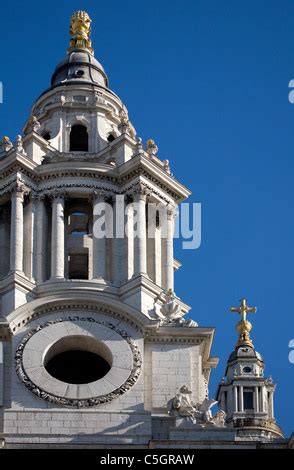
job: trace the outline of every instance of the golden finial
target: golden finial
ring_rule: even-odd
[[[240,322],[235,326],[239,334],[238,343],[237,341],[236,347],[243,346],[243,345],[248,346],[254,347],[250,337],[250,332],[252,328],[252,324],[247,320],[247,314],[251,312],[256,313],[257,309],[256,307],[248,307],[246,299],[240,299],[240,307],[231,307],[230,310],[232,312],[236,312],[240,314],[241,318]]]
[[[87,12],[83,11],[78,11],[73,14],[71,18],[70,29],[70,35],[71,35],[69,52],[76,48],[80,48],[87,49],[92,55],[94,51],[91,46],[91,42],[90,38],[91,32],[91,23],[92,21]]]

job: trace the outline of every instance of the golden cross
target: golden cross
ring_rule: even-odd
[[[231,307],[230,310],[232,312],[238,312],[241,316],[241,321],[245,323],[247,320],[247,314],[251,312],[256,313],[257,309],[256,307],[249,307],[247,304],[247,303],[246,299],[241,299],[240,302],[240,306],[238,307]]]

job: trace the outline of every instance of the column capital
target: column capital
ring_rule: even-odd
[[[123,196],[125,199],[125,194],[121,194],[112,192],[107,195],[107,198],[110,204],[114,205],[116,202],[117,195],[118,196]]]
[[[43,200],[45,199],[45,195],[44,194],[40,194],[34,191],[31,191],[29,195],[31,200],[34,202],[44,201]]]
[[[136,184],[129,193],[133,196],[134,200],[138,202],[138,201],[143,200],[145,203],[146,201],[148,196],[150,196],[150,192],[147,187],[143,184],[141,183]]]
[[[97,190],[93,190],[90,196],[90,201],[94,204],[99,203],[103,203],[107,197],[107,195],[106,191],[98,189]]]
[[[168,204],[167,207],[167,218],[170,220],[175,218],[176,214],[176,206],[172,204]]]
[[[12,196],[21,198],[23,200],[25,194],[28,194],[29,192],[28,188],[25,185],[21,180],[17,179],[14,184],[11,190],[11,192]]]
[[[52,201],[53,202],[59,199],[63,200],[64,201],[66,197],[66,192],[62,189],[57,189],[57,188],[52,191],[49,196]]]

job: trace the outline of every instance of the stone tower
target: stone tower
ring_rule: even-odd
[[[0,275],[1,316],[0,327],[0,432],[6,447],[55,445],[66,446],[92,445],[147,446],[150,441],[168,433],[167,428],[173,420],[167,413],[166,404],[185,384],[194,402],[199,403],[206,399],[210,372],[218,360],[210,356],[214,329],[198,327],[195,322],[183,318],[190,308],[174,294],[174,272],[181,265],[173,257],[173,228],[175,208],[190,195],[190,191],[171,175],[168,162],[157,157],[157,145],[151,139],[144,148],[128,116],[128,112],[121,100],[109,87],[108,78],[102,66],[94,57],[90,39],[90,19],[87,13],[78,10],[71,18],[71,39],[68,51],[53,73],[50,87],[38,97],[22,134],[13,143],[7,136],[2,139],[0,159]],[[150,203],[158,204],[165,214],[165,227],[157,209],[153,223],[146,208]],[[101,236],[101,217],[104,217],[104,236]]]
[[[230,356],[228,360],[225,375],[218,388],[216,399],[219,401],[220,407],[226,414],[228,424],[236,429],[239,438],[264,439],[279,438],[283,436],[282,431],[276,423],[274,416],[274,396],[275,386],[271,378],[264,377],[264,362],[262,357],[255,349],[250,337],[251,324],[246,317],[249,312],[256,312],[256,308],[252,308],[248,307],[245,299],[242,299],[240,307],[235,308],[231,308],[231,311],[241,313],[241,320],[237,325],[237,329],[239,336],[235,349]]]

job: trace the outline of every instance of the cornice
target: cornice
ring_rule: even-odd
[[[97,182],[109,183],[118,187],[117,193],[124,193],[131,190],[133,185],[137,183],[136,179],[143,178],[151,191],[154,192],[158,187],[158,194],[162,199],[166,195],[178,203],[182,201],[191,194],[188,189],[162,170],[156,165],[143,155],[138,155],[120,167],[114,168],[109,165],[103,163],[83,161],[52,163],[45,165],[38,165],[26,156],[15,153],[8,157],[7,164],[3,168],[0,178],[0,195],[9,192],[9,181],[17,173],[23,175],[29,180],[25,183],[37,192],[41,190],[36,188],[42,184],[50,182],[53,184],[47,189],[58,187],[66,189],[66,184],[61,185],[60,180],[63,178],[73,178],[79,180],[75,185],[72,181],[70,187],[84,187],[90,189],[96,189]],[[85,183],[85,179],[93,180],[93,184]],[[166,198],[167,203],[170,200]]]
[[[10,273],[9,275],[4,278],[0,281],[0,294],[4,294],[14,288],[17,287],[25,293],[31,292],[30,293],[33,297],[36,293],[32,292],[36,287],[36,285],[23,275],[19,273]]]
[[[41,297],[19,307],[7,316],[7,320],[13,333],[16,334],[26,324],[42,316],[57,312],[82,311],[86,314],[100,313],[117,319],[130,325],[144,336],[148,325],[157,325],[156,321],[150,319],[140,311],[108,295],[107,296],[102,293],[84,292],[71,292],[64,292],[49,295],[46,297]]]

